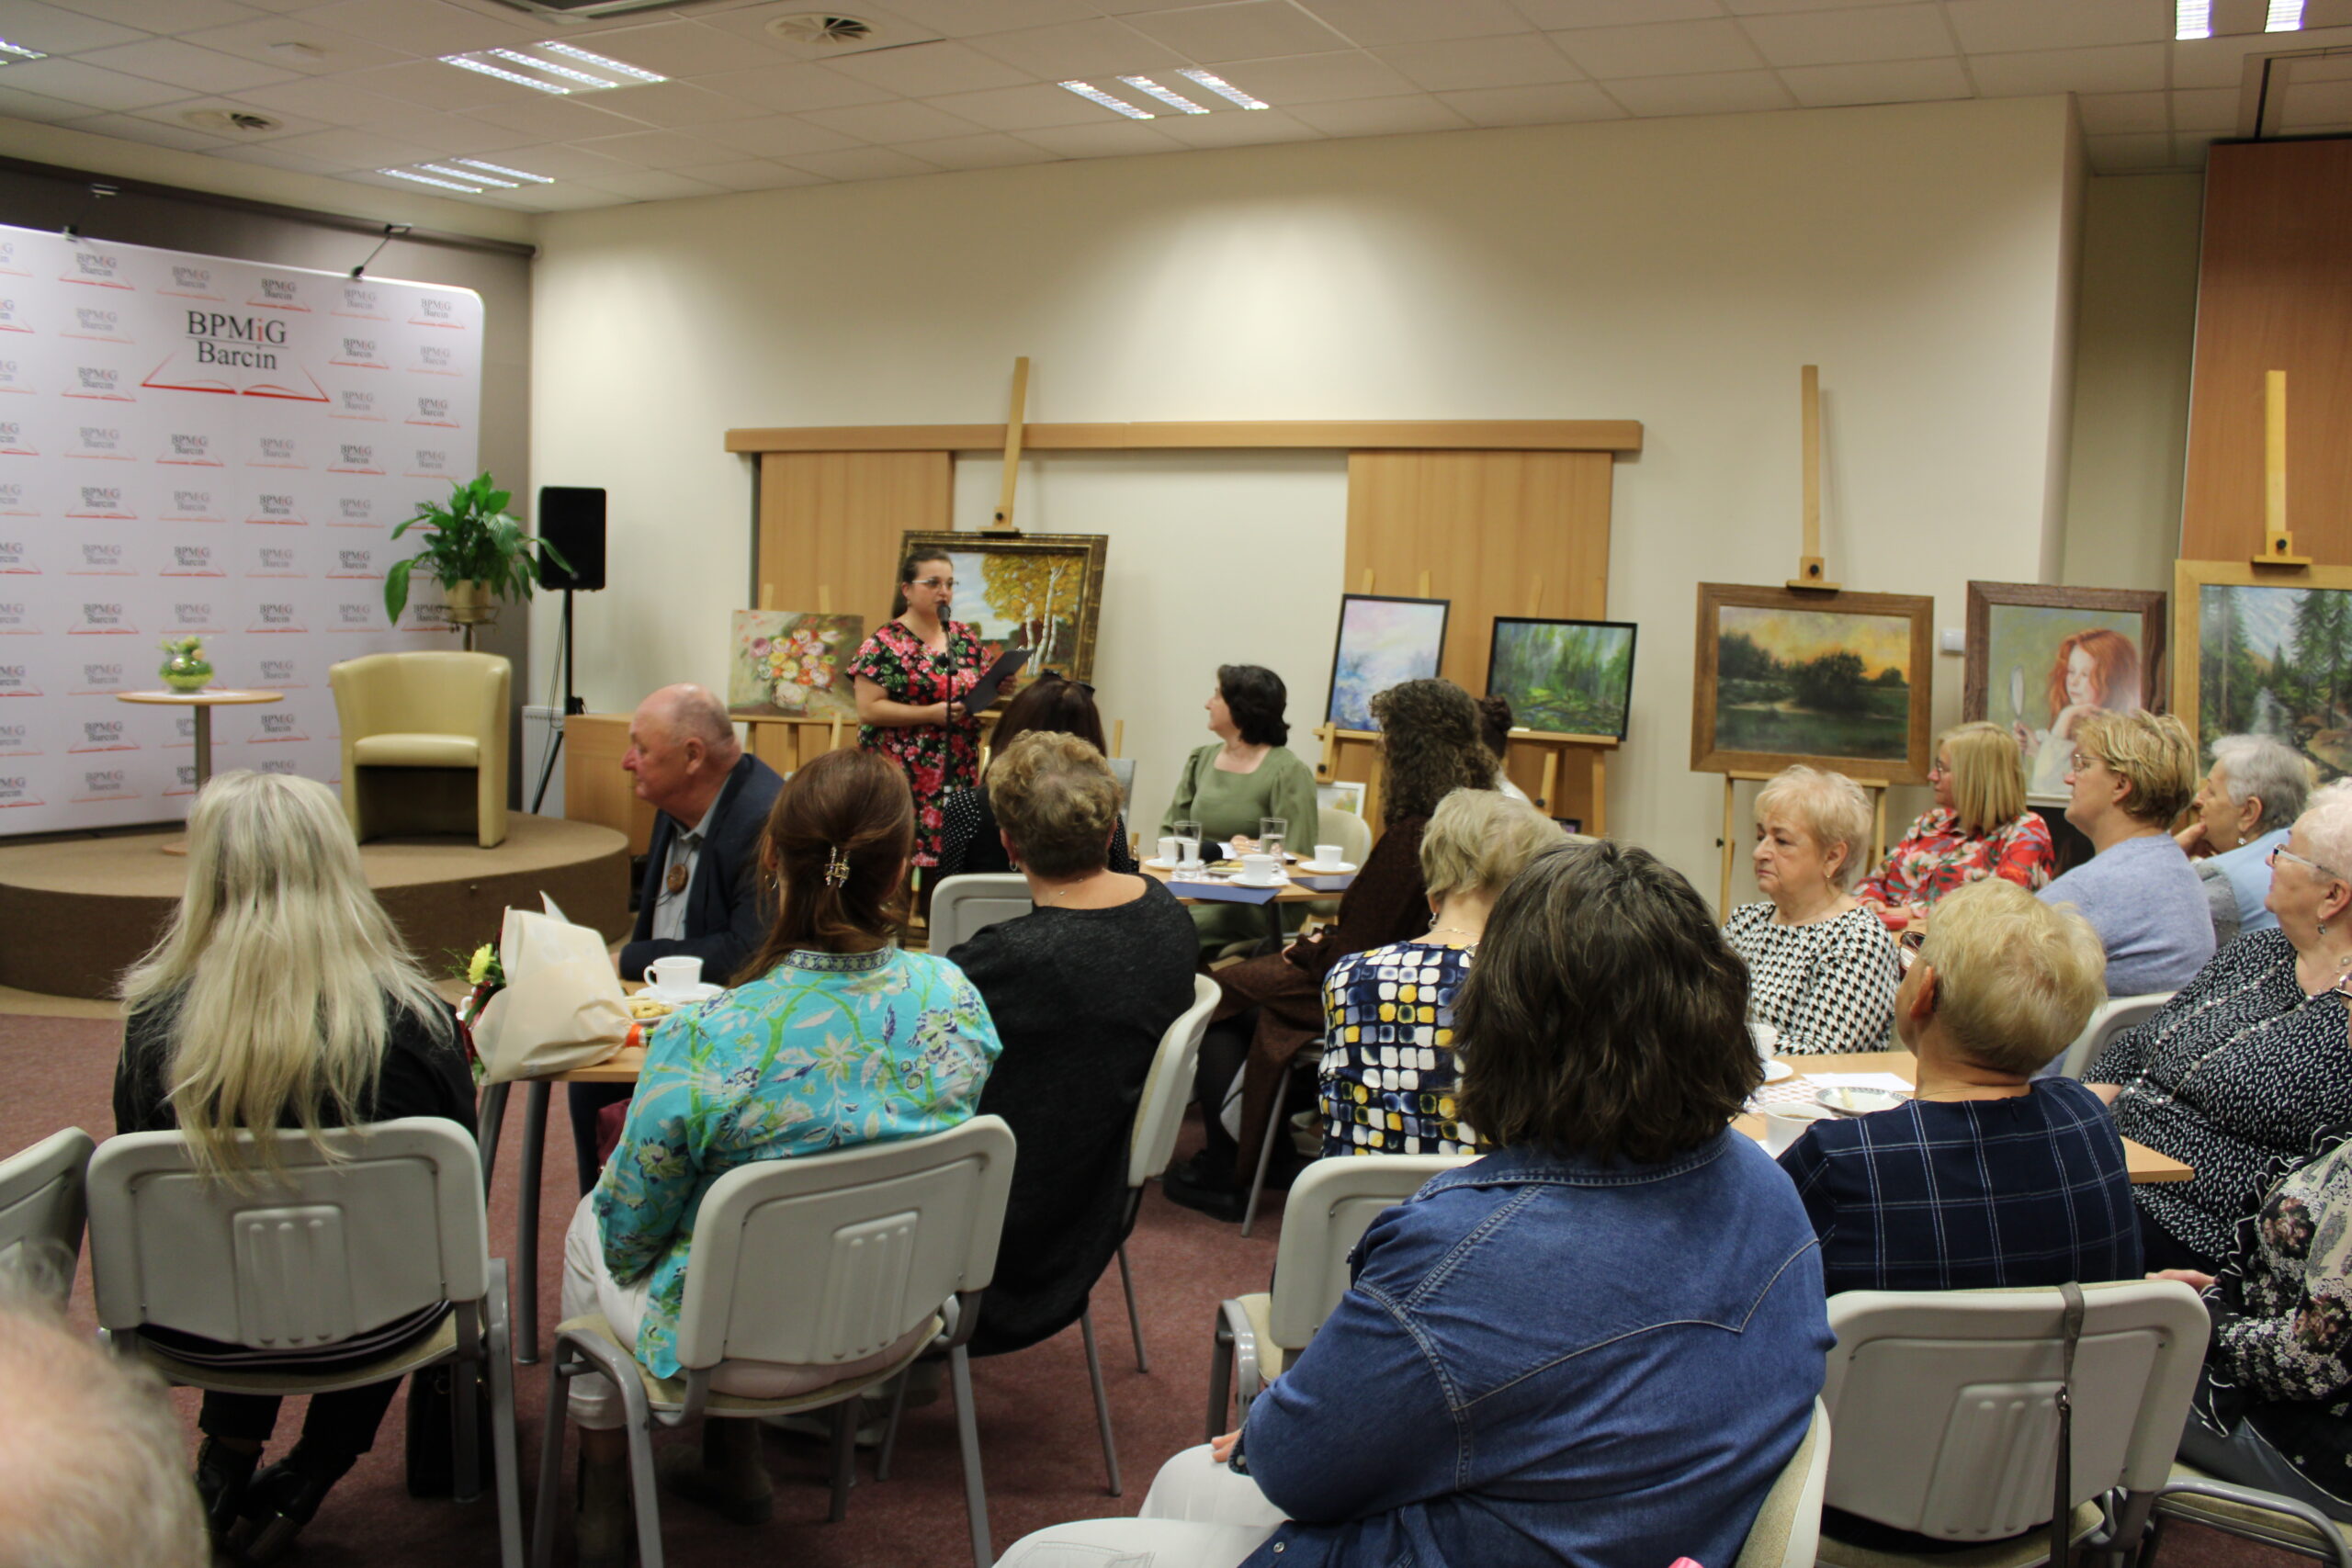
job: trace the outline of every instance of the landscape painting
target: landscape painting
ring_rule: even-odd
[[[2352,773],[2352,569],[2318,567],[2290,572],[2260,571],[2242,563],[2179,562],[2177,617],[2193,605],[2194,627],[2176,625],[2176,709],[2196,735],[2201,750],[2224,735],[2251,733],[2280,740],[2310,759],[2328,781]]]
[[[2162,708],[2165,596],[2161,592],[1972,581],[1968,585],[1967,660],[1961,716],[1996,723],[2018,737],[2027,771],[2029,797],[2048,800],[2066,796],[2064,777],[2076,726],[2092,712]]]
[[[863,620],[860,615],[739,609],[732,616],[727,702],[730,714],[750,717],[856,718],[853,680],[844,671],[863,639]]]
[[[1342,730],[1371,731],[1377,728],[1369,709],[1370,699],[1379,692],[1408,680],[1439,675],[1450,601],[1344,594],[1326,717]]]
[[[1019,675],[1023,682],[1050,668],[1073,680],[1091,680],[1107,543],[1103,536],[1018,535],[1001,537],[975,532],[930,533],[910,531],[903,535],[903,547],[938,548],[948,558],[956,584],[949,618],[969,624],[990,654],[1017,646],[1034,650]]]
[[[1631,696],[1636,628],[1634,624],[1498,616],[1494,621],[1487,694],[1504,697],[1511,705],[1514,728],[1547,734],[1624,738]]]
[[[1931,597],[1835,592],[1828,592],[1705,583],[1700,584],[1692,763],[1696,771],[1770,772],[1797,762],[1838,771],[1865,782],[1914,784],[1925,782],[1929,728]]]

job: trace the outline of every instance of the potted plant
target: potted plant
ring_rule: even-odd
[[[394,563],[386,573],[384,595],[389,616],[396,623],[407,604],[412,576],[420,569],[442,585],[454,621],[469,626],[489,619],[492,600],[527,600],[537,584],[538,555],[542,554],[568,571],[570,563],[548,542],[526,535],[520,523],[504,513],[512,492],[494,489],[487,472],[469,483],[455,485],[447,506],[423,502],[416,515],[399,525],[390,536],[395,539],[419,525],[426,529],[414,557]]]

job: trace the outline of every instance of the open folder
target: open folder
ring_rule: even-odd
[[[967,716],[976,716],[984,711],[995,702],[1005,681],[1033,656],[1034,649],[1023,647],[1010,648],[1001,654],[977,684],[960,699]]]

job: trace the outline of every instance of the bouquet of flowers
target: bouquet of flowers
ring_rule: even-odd
[[[472,1026],[492,997],[504,987],[506,981],[496,942],[485,942],[468,954],[451,949],[452,977],[463,977],[472,988],[458,1006],[456,1011],[476,1086],[483,1082],[485,1068],[473,1044]]]

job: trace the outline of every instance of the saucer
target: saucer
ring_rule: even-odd
[[[1233,886],[1260,889],[1279,888],[1286,885],[1286,879],[1278,875],[1265,880],[1257,880],[1238,874],[1228,879]]]
[[[1900,1107],[1906,1098],[1888,1090],[1860,1087],[1841,1087],[1822,1089],[1815,1097],[1818,1103],[1842,1115],[1859,1116]]]
[[[691,987],[673,990],[652,985],[645,986],[638,994],[675,1008],[693,1005],[720,996],[726,987],[713,983],[704,982]]]
[[[1298,863],[1297,867],[1300,871],[1315,874],[1343,874],[1355,873],[1360,869],[1357,864],[1344,862],[1325,862],[1308,860]]]
[[[1786,1063],[1775,1060],[1769,1060],[1764,1063],[1764,1082],[1768,1084],[1781,1082],[1794,1076],[1794,1069]]]
[[[1154,856],[1142,861],[1139,864],[1148,869],[1167,871],[1175,869],[1176,862]]]

